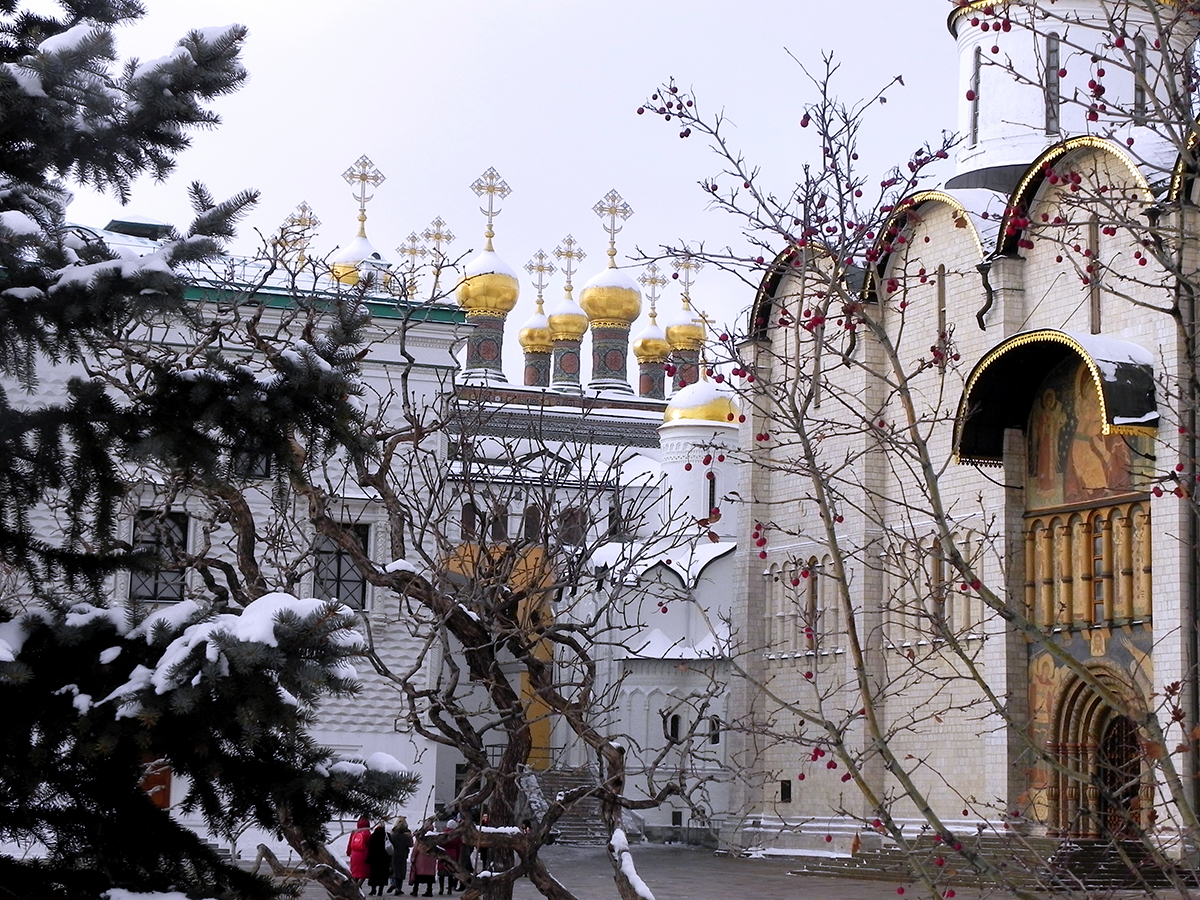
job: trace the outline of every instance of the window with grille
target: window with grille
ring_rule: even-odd
[[[350,553],[325,535],[319,535],[314,546],[314,597],[323,600],[335,600],[353,608],[366,609],[367,585],[365,577],[354,563]],[[343,527],[353,535],[365,552],[369,545],[369,524],[355,524]]]
[[[186,514],[175,512],[165,514],[144,509],[137,514],[134,524],[133,543],[136,551],[140,551],[148,561],[148,570],[131,572],[130,600],[148,603],[177,602],[183,600],[185,583],[183,569],[174,567],[173,559],[174,551],[186,549],[188,522]]]

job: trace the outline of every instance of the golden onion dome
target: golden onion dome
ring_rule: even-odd
[[[629,325],[641,314],[641,292],[633,279],[611,265],[587,282],[581,293],[580,305],[593,323],[599,322]]]
[[[679,316],[672,320],[666,327],[666,337],[672,348],[678,351],[692,351],[699,350],[703,345],[706,339],[706,329],[703,321],[697,317],[691,308],[689,297],[683,296],[683,308]]]
[[[663,329],[656,324],[656,313],[652,310],[649,316],[650,320],[649,324],[633,342],[633,352],[640,363],[665,362],[670,356],[672,348]]]
[[[548,316],[553,341],[580,341],[588,329],[589,321],[584,311],[570,296],[566,296],[555,307]]]
[[[463,281],[457,286],[457,298],[460,306],[470,313],[489,313],[502,317],[512,310],[519,294],[519,282],[513,270],[491,249],[487,247],[465,266]]]
[[[719,389],[717,385],[707,380],[702,380],[681,389],[673,395],[664,412],[664,423],[687,421],[701,421],[719,423],[737,427],[741,410],[733,393]]]
[[[519,333],[519,342],[525,353],[550,353],[553,348],[553,340],[549,320],[544,312],[542,299],[538,297],[536,313],[524,324]]]
[[[360,268],[365,264],[384,268],[389,264],[367,239],[365,232],[366,213],[359,212],[359,230],[357,236],[339,253],[330,262],[331,275],[337,282],[351,286],[357,284],[360,279]]]

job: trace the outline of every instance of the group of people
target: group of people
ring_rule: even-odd
[[[464,849],[467,855],[462,861],[470,865],[469,850],[456,835],[438,844],[448,859],[434,857],[414,839],[405,817],[400,816],[389,832],[381,821],[372,828],[366,816],[359,819],[355,829],[350,835],[346,852],[349,858],[350,875],[360,887],[366,882],[371,896],[381,896],[385,893],[402,894],[406,873],[412,896],[416,896],[421,885],[427,886],[423,896],[431,896],[436,877],[440,895],[451,893],[460,888],[449,860],[459,862]],[[450,832],[457,826],[453,819],[444,830]]]

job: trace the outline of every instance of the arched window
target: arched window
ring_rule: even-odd
[[[473,502],[467,501],[462,505],[460,520],[460,536],[463,541],[475,541],[479,535],[479,525],[480,515],[478,509]]]
[[[709,743],[715,745],[720,743],[721,731],[721,722],[718,716],[714,715],[709,717]]]
[[[508,540],[508,510],[506,506],[498,504],[493,510],[489,526],[490,537],[493,542],[503,542]]]
[[[542,542],[542,518],[541,509],[535,505],[530,505],[525,508],[522,519],[522,533],[524,541],[535,544]]]
[[[674,714],[669,717],[668,737],[673,742],[678,742],[680,739],[682,720],[680,714]]]
[[[561,516],[562,540],[565,544],[577,546],[584,544],[587,528],[587,511],[578,507],[573,507],[565,510]]]
[[[1060,39],[1058,33],[1051,33],[1046,36],[1045,53],[1045,132],[1050,135],[1056,135],[1060,131],[1061,123],[1060,111],[1061,107],[1061,64]]]

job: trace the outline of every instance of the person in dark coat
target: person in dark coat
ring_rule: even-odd
[[[349,861],[350,876],[360,888],[369,875],[367,860],[370,822],[366,817],[360,817],[357,823],[356,828],[350,835],[346,851]]]
[[[369,871],[368,884],[370,888],[369,895],[374,896],[382,896],[392,871],[392,863],[388,848],[388,837],[383,824],[379,822],[371,833],[368,844],[367,863]]]
[[[389,835],[392,848],[392,862],[393,884],[388,889],[389,893],[402,894],[409,854],[413,843],[413,839],[405,817],[399,816]]]

